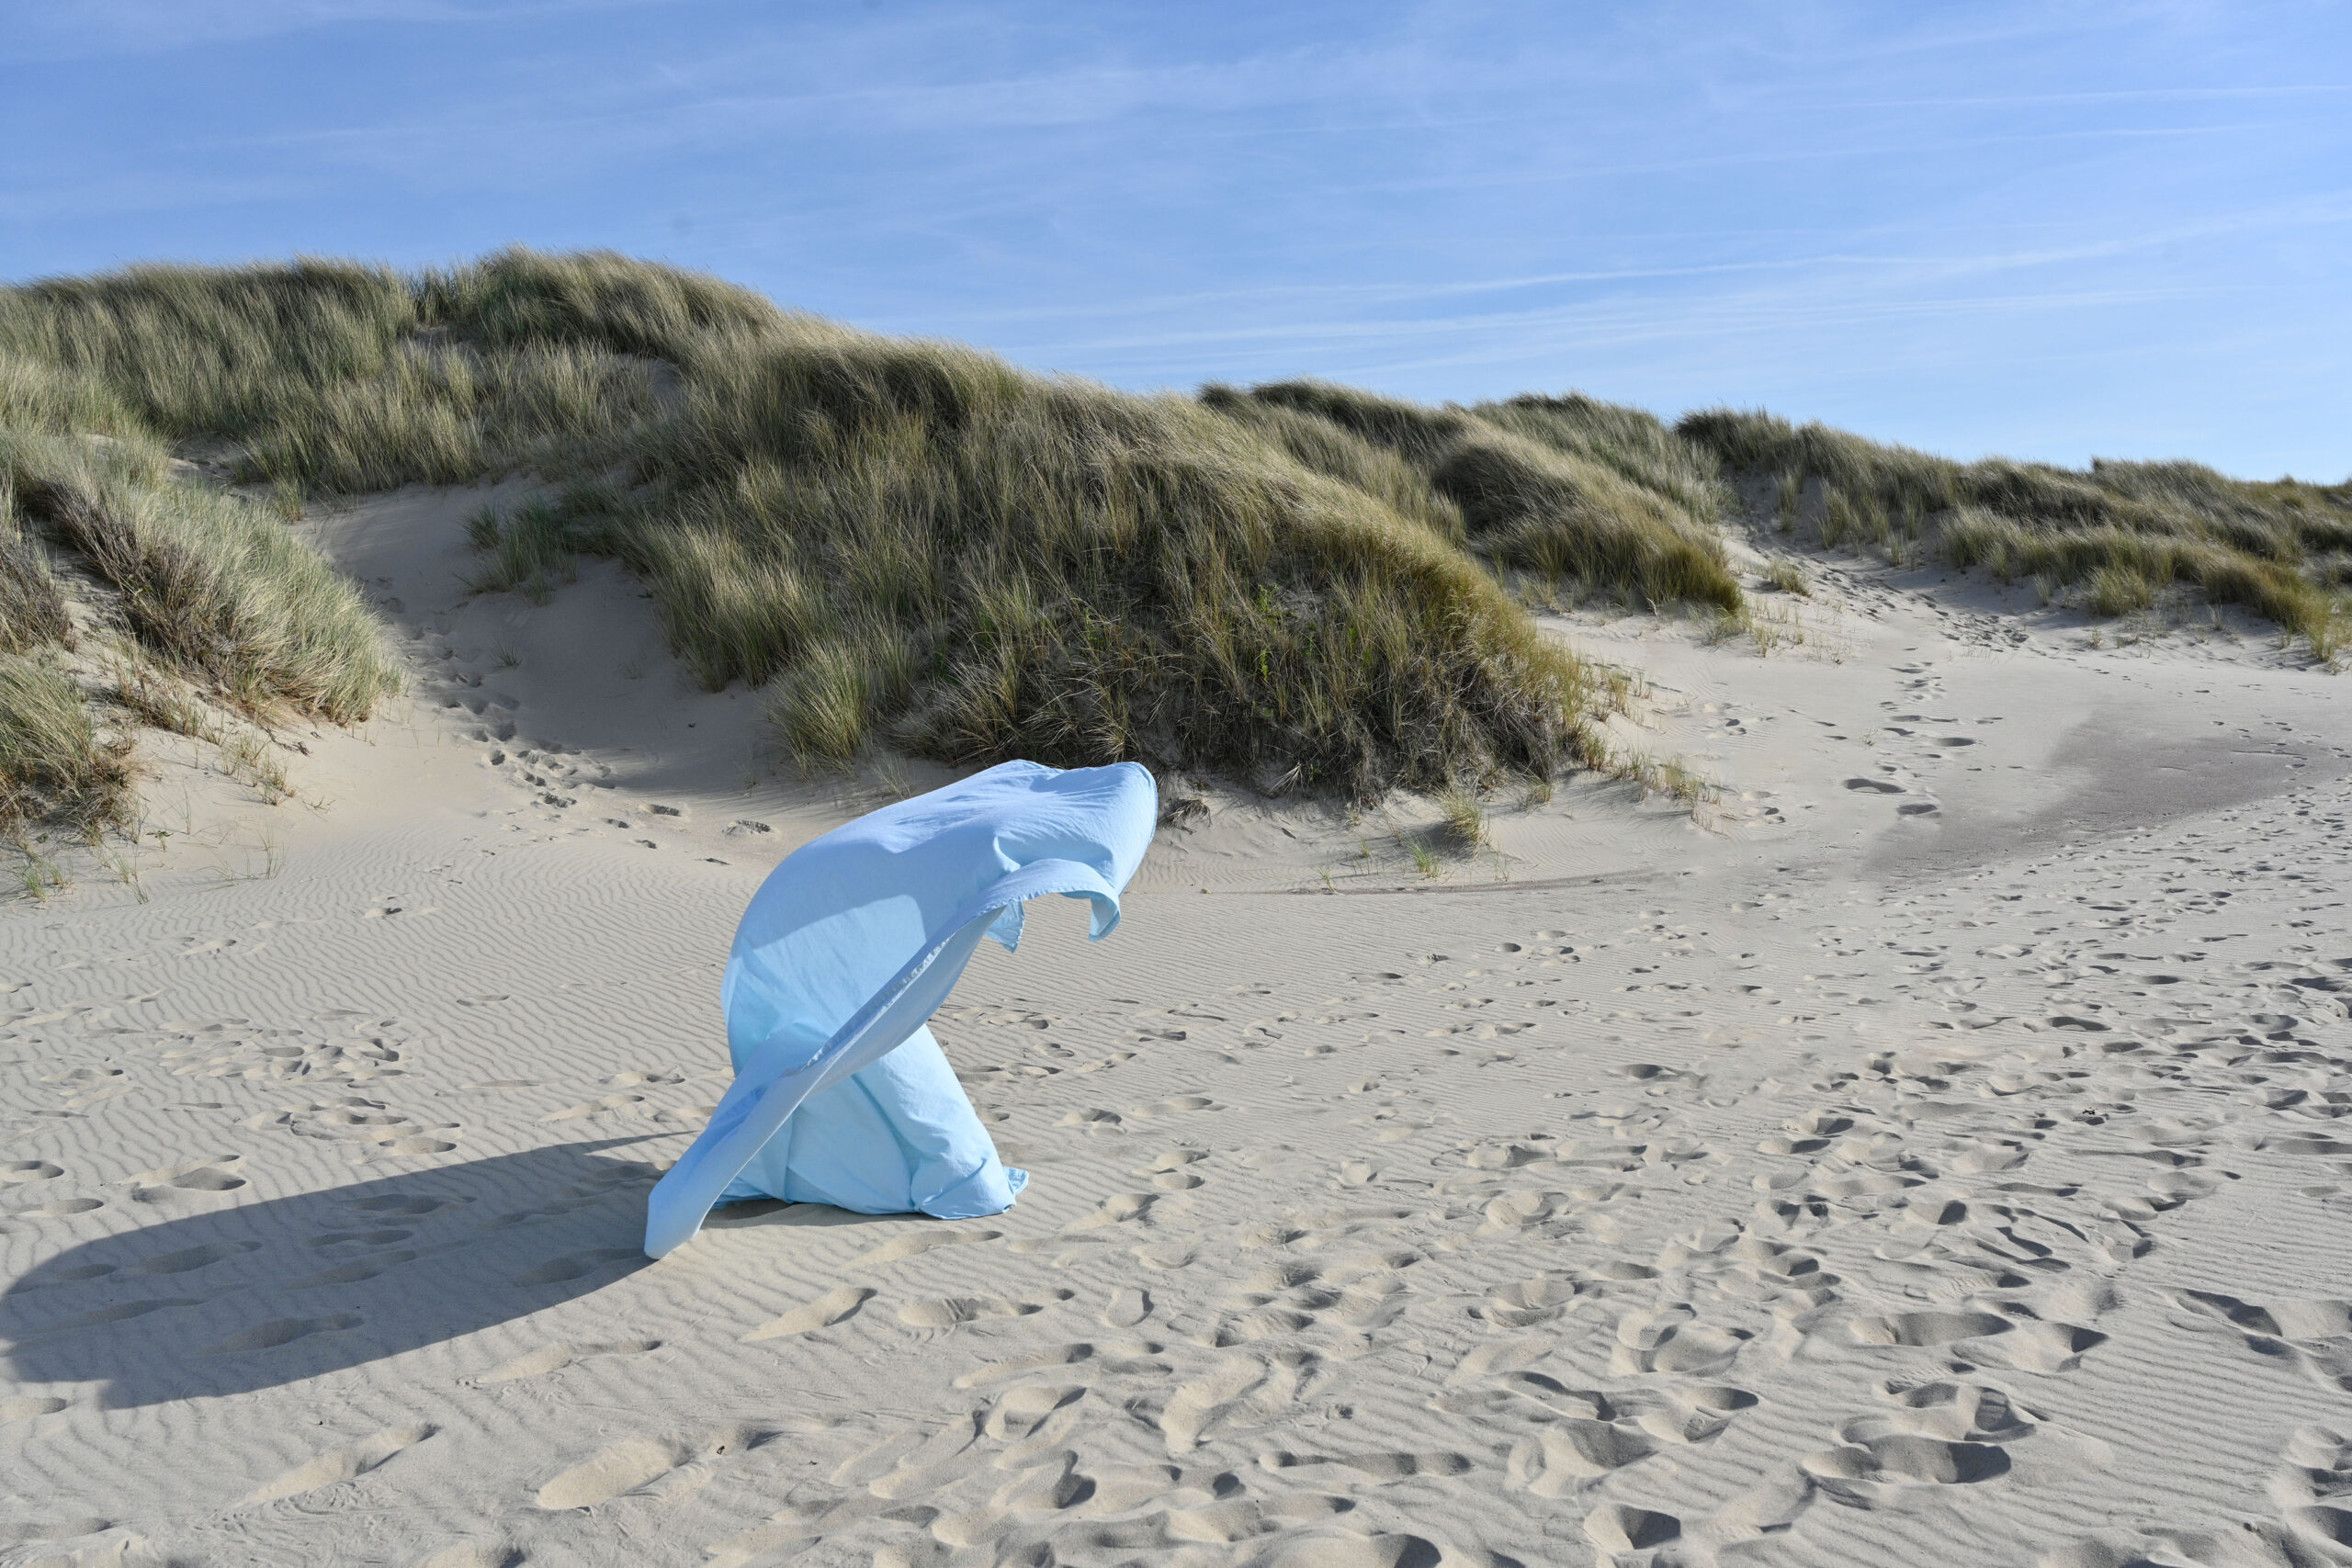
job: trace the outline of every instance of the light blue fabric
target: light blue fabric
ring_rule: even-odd
[[[865,1213],[922,1212],[944,1217],[971,1217],[1009,1208],[1026,1177],[1005,1168],[925,1023],[955,985],[984,933],[1016,947],[1024,899],[1052,893],[1091,901],[1092,939],[1106,937],[1119,920],[1118,897],[1142,859],[1157,823],[1157,787],[1138,764],[1065,771],[1013,761],[866,816],[802,847],[777,867],[752,900],[736,937],[720,991],[736,1077],[699,1137],[650,1194],[645,1251],[657,1258],[694,1237],[713,1203],[757,1195],[829,1203]]]

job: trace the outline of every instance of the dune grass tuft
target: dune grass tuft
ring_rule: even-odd
[[[535,604],[546,604],[557,585],[577,581],[577,557],[582,543],[566,518],[552,502],[537,498],[503,515],[490,509],[475,514],[468,523],[469,540],[485,558],[483,569],[466,581],[468,588],[474,592],[515,592]]]
[[[51,821],[71,822],[91,835],[123,824],[130,812],[131,774],[127,746],[100,739],[84,694],[70,679],[33,657],[0,652],[0,835],[19,839],[28,824]]]
[[[1314,418],[1396,455],[1459,511],[1468,545],[1496,563],[1649,604],[1685,601],[1733,610],[1742,602],[1716,529],[1724,505],[1722,488],[1708,470],[1709,458],[1648,415],[1581,398],[1527,397],[1471,409],[1431,409],[1317,381],[1261,385],[1245,395],[1213,387],[1204,396],[1213,407],[1234,412],[1253,401]]]
[[[1457,784],[1447,788],[1436,797],[1440,811],[1439,832],[1454,849],[1463,853],[1474,852],[1487,841],[1488,829],[1486,810],[1475,789]]]
[[[43,647],[66,645],[72,638],[73,627],[67,603],[42,551],[17,529],[5,497],[0,497],[0,652],[28,653]]]

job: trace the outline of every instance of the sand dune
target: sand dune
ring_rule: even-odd
[[[1358,817],[1208,794],[1203,820],[1162,835],[1114,940],[1088,948],[1076,910],[1040,909],[1021,954],[984,953],[935,1027],[1030,1190],[1009,1214],[962,1224],[746,1204],[658,1266],[637,1252],[644,1194],[727,1082],[715,981],[744,898],[790,846],[930,773],[804,784],[775,770],[752,697],[688,689],[632,583],[599,566],[546,606],[459,594],[467,495],[409,491],[319,521],[317,535],[402,632],[413,698],[359,735],[304,734],[298,805],[265,811],[184,770],[153,782],[151,810],[181,813],[133,890],[101,881],[0,917],[0,1561],[14,1562],[1463,1564],[1879,1562],[2307,1564],[2352,1557],[2352,1134],[2339,1134],[2352,953],[2346,889],[2352,736],[2334,678],[2294,667],[2251,628],[2096,649],[2070,618],[1929,573],[1825,567],[1793,642],[1765,657],[1645,616],[1559,627],[1650,682],[1638,744],[1724,783],[1699,812],[1598,783],[1490,812],[1491,847],[1422,874],[1408,852],[1433,807]]]

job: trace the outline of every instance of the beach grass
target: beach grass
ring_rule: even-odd
[[[42,549],[17,528],[10,506],[0,499],[0,652],[27,653],[44,647],[66,645],[72,639],[73,626],[66,599]]]
[[[86,696],[75,682],[38,657],[0,652],[0,838],[20,840],[28,826],[47,822],[68,822],[93,837],[129,819],[132,775],[126,744],[102,739]]]
[[[356,590],[262,503],[163,473],[153,450],[122,441],[97,447],[67,436],[0,433],[0,470],[24,514],[66,546],[117,593],[119,612],[139,641],[166,664],[211,684],[232,704],[259,716],[290,709],[344,723],[363,717],[400,679],[379,627]]]
[[[474,591],[546,599],[591,555],[619,559],[649,587],[674,652],[706,684],[759,687],[784,749],[806,768],[849,768],[876,744],[959,765],[1021,756],[1065,765],[1138,759],[1164,773],[1219,773],[1265,792],[1472,791],[1599,761],[1594,724],[1625,701],[1625,685],[1538,631],[1524,603],[1600,597],[1642,609],[1690,604],[1734,630],[1758,624],[1723,542],[1739,481],[1766,480],[1781,526],[1908,560],[1918,550],[2074,593],[2097,613],[2132,614],[2179,584],[2255,610],[2332,657],[2352,564],[2352,502],[2340,487],[2242,484],[2189,464],[1964,465],[1757,413],[1703,412],[1677,423],[1575,394],[1432,407],[1313,380],[1148,396],[1029,372],[968,346],[873,335],[789,310],[719,279],[612,254],[508,252],[420,274],[333,260],[233,267],[154,266],[0,288],[0,602],[19,656],[63,644],[74,623],[44,548],[104,587],[109,615],[173,678],[258,721],[288,710],[348,723],[397,687],[397,669],[361,597],[287,525],[311,498],[524,474],[545,482],[542,498],[476,517]],[[195,478],[175,457],[198,457],[236,484]]]
[[[1676,432],[1715,455],[1729,476],[1773,481],[1782,526],[1793,526],[1804,495],[1818,495],[1815,526],[1825,547],[1875,547],[1900,563],[1928,550],[1962,569],[1982,568],[2001,581],[2034,581],[2050,592],[2071,592],[2093,615],[2112,617],[2143,611],[2170,586],[2192,588],[2211,603],[2238,604],[2275,622],[2322,660],[2333,661],[2346,645],[2346,584],[2352,583],[2352,486],[2233,479],[2198,463],[2095,461],[2086,470],[1995,458],[1969,464],[1759,412],[1715,410],[1685,416]]]

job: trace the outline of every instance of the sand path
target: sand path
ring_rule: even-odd
[[[1493,819],[1498,852],[1423,880],[1402,855],[1411,811],[1356,823],[1230,804],[1155,852],[1116,938],[1089,949],[1074,908],[1039,910],[1022,954],[981,957],[936,1027],[1031,1190],[1008,1215],[964,1224],[749,1205],[658,1266],[637,1254],[644,1191],[726,1083],[714,985],[741,902],[777,857],[871,797],[765,776],[751,698],[683,690],[635,588],[601,568],[544,608],[458,595],[457,502],[415,491],[323,522],[322,535],[407,627],[416,703],[360,737],[318,736],[303,778],[335,808],[228,820],[220,842],[274,821],[273,876],[164,846],[143,882],[0,912],[0,1562],[690,1564],[1903,1562],[2301,1564],[2352,1557],[2352,1135],[2347,760],[2336,683],[2245,648],[2105,649],[1932,581],[1855,572],[1826,581],[1809,643],[1766,659],[1630,620],[1577,633],[1654,681],[1651,741],[1733,786],[1707,821],[1595,784]]]

